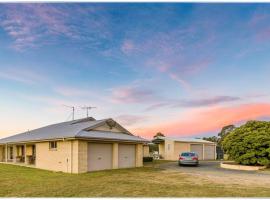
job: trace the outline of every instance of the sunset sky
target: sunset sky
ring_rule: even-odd
[[[150,139],[156,132],[161,131],[166,135],[186,137],[199,137],[216,135],[223,125],[233,124],[239,125],[250,119],[270,120],[270,4],[171,4],[158,4],[154,3],[142,4],[95,4],[91,3],[77,4],[1,4],[0,11],[0,138],[54,123],[71,120],[71,110],[63,105],[76,106],[75,119],[85,117],[86,113],[79,106],[97,106],[89,113],[97,119],[113,118],[135,134]]]

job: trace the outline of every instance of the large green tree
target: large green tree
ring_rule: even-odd
[[[260,121],[248,121],[247,123],[235,129],[225,136],[222,142],[223,148],[230,158],[234,160],[238,163],[245,165],[266,165],[266,166],[270,165],[270,122]]]
[[[218,136],[207,137],[203,137],[203,139],[208,141],[215,142],[216,142],[218,146],[221,146],[221,143],[227,134],[228,134],[235,129],[235,126],[233,125],[226,125],[228,126],[224,126],[218,134]]]
[[[204,137],[201,139],[205,140],[217,143],[219,140],[219,138],[215,136],[211,136],[213,137]]]
[[[218,139],[217,143],[218,141],[218,145],[221,145],[222,142],[226,135],[227,135],[231,132],[236,128],[234,125],[226,125],[228,126],[224,126],[218,134],[219,139]]]

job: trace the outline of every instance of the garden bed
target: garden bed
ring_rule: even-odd
[[[251,171],[255,171],[267,168],[266,166],[253,166],[241,165],[234,162],[222,162],[221,164],[220,162],[220,167],[222,168],[229,169],[240,170]]]

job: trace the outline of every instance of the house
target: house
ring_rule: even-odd
[[[200,160],[215,160],[216,158],[216,144],[213,142],[208,141],[200,139],[186,138],[170,137],[166,137],[158,136],[151,142],[158,144],[159,149],[159,153],[163,159],[168,160],[177,160],[178,158],[180,153],[189,151],[198,153],[199,159]]]
[[[91,171],[122,168],[139,167],[143,166],[143,144],[147,142],[145,139],[135,136],[115,121],[111,119],[96,120],[91,117],[60,123],[40,128],[5,138],[0,140],[0,161],[6,163],[19,164],[31,166],[42,169],[72,173],[82,173]]]

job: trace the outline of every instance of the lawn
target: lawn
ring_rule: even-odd
[[[131,169],[110,170],[106,171],[89,173],[76,175],[72,174],[59,173],[36,169],[10,165],[0,164],[0,196],[3,197],[221,197],[230,196],[253,197],[257,196],[266,197],[270,196],[269,186],[261,187],[250,187],[232,184],[234,185],[213,184],[207,180],[200,180],[195,176],[190,176],[177,172],[171,172],[150,166],[146,167]]]

